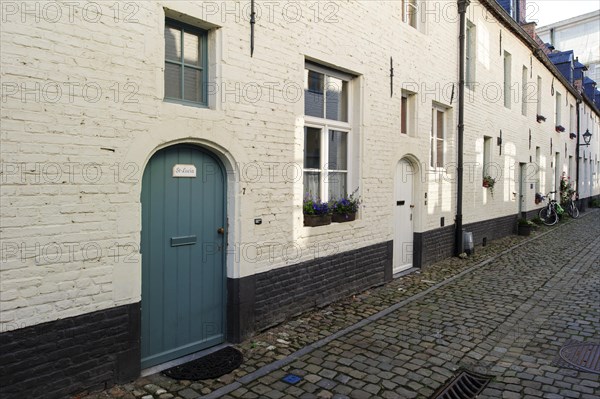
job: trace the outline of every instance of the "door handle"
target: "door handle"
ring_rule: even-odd
[[[221,228],[218,228],[217,233],[221,235],[225,235],[224,234],[225,231],[223,227],[219,227]]]

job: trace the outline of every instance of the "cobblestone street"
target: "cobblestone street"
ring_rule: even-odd
[[[428,398],[462,368],[493,376],[480,398],[574,398],[591,399],[600,397],[600,376],[556,364],[559,348],[571,341],[600,343],[600,210],[590,210],[578,220],[567,220],[553,228],[542,228],[530,238],[512,236],[477,250],[475,255],[466,260],[449,259],[420,272],[400,278],[389,284],[288,322],[239,345],[245,357],[245,364],[234,373],[214,381],[178,382],[158,374],[84,398],[194,398],[199,396],[233,398]],[[295,385],[280,380],[289,373],[303,377]]]

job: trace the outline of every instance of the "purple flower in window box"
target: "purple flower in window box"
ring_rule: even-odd
[[[563,126],[559,125],[558,124],[555,128],[556,132],[564,132],[565,130],[565,128]]]
[[[332,202],[332,221],[337,223],[341,223],[355,220],[356,214],[362,201],[360,197],[356,195],[358,188],[350,195],[346,195]]]
[[[569,137],[571,138],[569,139],[575,139],[577,137],[576,133],[570,133]]]
[[[308,193],[303,202],[304,225],[310,227],[315,227],[320,226],[327,225],[331,223],[331,209],[327,202],[323,202],[317,198],[313,198]]]
[[[536,119],[538,123],[544,122],[546,121],[546,117],[542,116],[544,115],[536,115]]]

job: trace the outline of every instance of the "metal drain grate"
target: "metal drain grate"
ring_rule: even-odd
[[[555,362],[556,366],[569,367],[577,370],[600,374],[600,344],[596,343],[569,342],[562,347],[559,352],[559,356]]]
[[[477,397],[479,393],[481,393],[492,379],[492,377],[479,374],[465,370],[461,372],[448,383],[432,396],[432,399],[473,399]]]

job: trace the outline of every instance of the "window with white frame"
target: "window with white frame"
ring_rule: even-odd
[[[511,54],[505,51],[504,54],[504,104],[506,108],[511,108],[511,78],[512,80],[511,73]]]
[[[536,98],[537,102],[537,115],[543,116],[542,115],[542,79],[539,75],[537,78],[537,94]]]
[[[445,109],[434,105],[432,108],[432,116],[430,142],[430,165],[432,168],[439,167],[443,167],[445,160],[445,144],[446,132]]]
[[[466,87],[472,90],[474,89],[476,69],[476,30],[475,25],[471,22],[467,20],[466,33],[466,49],[465,53],[466,59],[465,65],[466,69],[466,77],[465,79]]]
[[[528,68],[524,66],[523,65],[522,74],[522,94],[521,98],[522,106],[522,114],[523,116],[527,116],[527,111],[528,99],[527,95],[528,75]]]
[[[207,105],[207,92],[206,87],[208,79],[207,46],[207,31],[170,19],[166,19],[164,32],[165,36],[165,48],[164,95],[165,99],[203,105]]]
[[[491,158],[492,142],[492,138],[488,136],[484,136],[483,150],[483,154],[482,177],[490,176],[490,170],[492,170],[491,165]]]
[[[575,112],[574,107],[571,103],[570,105],[569,110],[569,133],[573,133],[575,132],[576,120],[576,116]]]
[[[402,14],[403,22],[414,28],[418,28],[418,4],[417,0],[402,0]]]
[[[556,92],[556,98],[555,96],[556,101],[555,106],[555,118],[556,126],[557,126],[561,125],[562,121],[561,109],[562,103],[562,95],[558,92]]]
[[[402,134],[406,134],[414,136],[415,132],[415,116],[416,98],[416,94],[403,90],[401,98],[401,123],[400,130]]]
[[[304,139],[304,192],[311,196],[320,198],[324,201],[339,198],[348,193],[349,151],[351,128],[349,117],[349,83],[353,77],[345,73],[321,66],[317,64],[307,62],[305,70],[305,116]]]
[[[536,161],[537,169],[535,187],[536,194],[540,192],[542,188],[542,165],[541,152],[541,148],[538,146],[536,146]]]

